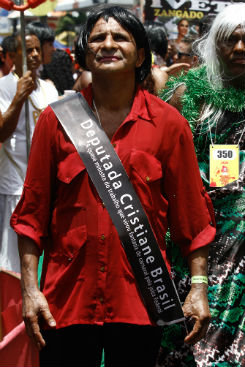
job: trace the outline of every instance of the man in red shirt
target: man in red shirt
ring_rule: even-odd
[[[11,219],[11,224],[19,236],[19,247],[22,271],[23,313],[27,331],[39,349],[41,366],[99,366],[103,349],[105,350],[105,366],[155,366],[161,339],[161,328],[151,320],[137,288],[136,281],[117,232],[106,209],[90,179],[84,164],[51,108],[49,106],[41,116],[35,130],[27,174],[22,197]],[[77,43],[76,51],[78,62],[92,72],[92,85],[83,91],[84,96],[96,115],[121,160],[145,210],[169,270],[170,265],[166,255],[165,234],[169,227],[174,241],[180,245],[184,256],[188,257],[192,276],[206,276],[208,244],[214,238],[215,232],[206,203],[207,197],[203,190],[188,123],[176,110],[139,86],[151,69],[151,54],[144,27],[134,15],[119,7],[104,8],[90,15]],[[194,319],[194,328],[185,338],[186,343],[195,343],[205,335],[210,317],[207,296],[207,283],[193,284],[183,307],[184,315]],[[38,289],[37,278],[38,258],[44,249],[44,257],[41,290]],[[129,205],[126,197],[120,204]],[[106,161],[108,157],[104,156],[100,159]]]

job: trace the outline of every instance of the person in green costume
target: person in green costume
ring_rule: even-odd
[[[175,106],[189,122],[193,133],[194,142],[202,178],[206,188],[213,202],[216,218],[217,232],[215,240],[211,245],[209,259],[209,290],[208,294],[212,320],[205,338],[194,346],[195,364],[199,367],[236,367],[245,366],[245,219],[245,49],[245,3],[234,3],[223,9],[216,17],[208,33],[198,42],[197,49],[200,62],[200,66],[177,78],[171,78],[168,82],[166,88],[160,92],[160,98]],[[210,182],[209,165],[210,167],[209,147],[216,144],[232,144],[239,146],[240,156],[240,172],[233,182],[220,187]],[[175,274],[175,279],[181,279],[182,285],[187,281],[181,264],[177,270],[181,269],[182,273]],[[179,357],[172,353],[172,361],[167,366],[179,366],[188,364],[176,362]],[[175,247],[172,243],[174,250],[177,258]],[[163,357],[159,364],[163,363]]]

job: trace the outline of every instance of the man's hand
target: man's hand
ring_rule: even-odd
[[[187,73],[189,70],[191,66],[190,64],[186,63],[175,63],[177,64],[172,64],[172,65],[166,68],[166,67],[162,69],[165,70],[168,74],[168,76],[176,76],[182,72],[184,72],[183,71]]]
[[[46,345],[40,331],[40,325],[52,328],[56,328],[56,323],[49,309],[47,301],[45,297],[38,287],[37,270],[38,270],[39,250],[35,243],[31,238],[18,236],[18,241],[21,264],[21,277],[22,299],[22,311],[27,333],[39,350]]]
[[[18,81],[17,85],[17,89],[14,97],[10,105],[7,110],[3,115],[3,117],[0,123],[0,142],[3,142],[11,136],[15,130],[19,119],[22,108],[24,104],[28,97],[36,87],[36,83],[33,79],[31,71],[27,71]]]
[[[29,294],[25,291],[23,291],[23,307],[22,311],[27,333],[39,350],[40,350],[45,346],[45,342],[40,331],[40,324],[45,325],[51,328],[55,328],[56,324],[55,320],[50,312],[48,304],[46,299],[42,292],[41,293],[38,288],[35,292]]]
[[[209,309],[208,301],[207,296],[207,284],[193,284],[191,289],[187,297],[183,306],[183,310],[185,317],[189,318],[194,324],[192,331],[188,334],[184,340],[185,342],[190,344],[194,344],[200,340],[205,336],[211,317]]]
[[[36,85],[32,77],[32,73],[31,71],[27,71],[18,81],[17,86],[17,90],[16,94],[25,100],[32,92],[36,87]]]

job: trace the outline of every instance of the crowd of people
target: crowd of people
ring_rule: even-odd
[[[178,32],[176,39],[169,39],[164,26],[157,23],[143,24],[132,12],[117,6],[99,8],[90,13],[77,36],[72,53],[54,48],[55,33],[51,28],[38,22],[28,23],[25,32],[27,71],[23,72],[21,38],[19,33],[6,37],[1,44],[0,113],[0,268],[21,273],[23,316],[28,334],[40,352],[40,367],[57,366],[153,367],[245,367],[245,204],[245,3],[230,4],[215,16],[204,17],[193,37],[187,19],[180,19],[177,24]],[[119,158],[141,204],[160,250],[160,254],[177,289],[184,317],[175,324],[156,325],[142,296],[132,253],[128,255],[125,242],[126,234],[118,231],[117,223],[121,220],[133,239],[132,246],[147,253],[147,272],[165,304],[168,291],[163,284],[160,268],[154,268],[153,248],[147,239],[147,231],[129,193],[119,194],[125,183],[111,153],[106,153],[110,146]],[[83,95],[79,125],[85,130],[84,140],[78,136],[77,146],[70,137],[73,129],[69,123],[77,113],[75,102],[79,95]],[[94,181],[86,158],[79,150],[81,144],[96,164],[101,176],[101,184]],[[119,218],[115,219],[112,207],[102,200],[98,186],[113,198]],[[84,114],[89,109],[98,125],[95,130]],[[64,98],[66,90],[73,91],[72,98]],[[149,282],[142,276],[143,287],[149,287]],[[64,119],[56,111],[65,111]]]

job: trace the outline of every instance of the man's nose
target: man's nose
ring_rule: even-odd
[[[112,36],[113,35],[107,35],[103,43],[103,46],[107,48],[114,48],[115,46],[115,42]]]
[[[234,48],[234,51],[241,52],[245,52],[245,39],[241,39],[237,41]]]
[[[32,51],[32,57],[35,56],[33,57],[38,56],[38,54],[39,54],[37,49],[34,48]]]

